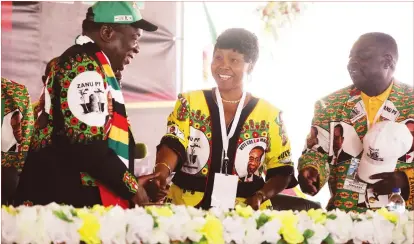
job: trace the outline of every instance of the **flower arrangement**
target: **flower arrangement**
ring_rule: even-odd
[[[261,18],[264,24],[265,32],[272,33],[274,38],[277,39],[279,34],[280,29],[284,28],[287,25],[292,23],[294,19],[301,15],[306,8],[309,3],[299,2],[291,2],[287,1],[277,2],[271,1],[262,6],[258,7],[257,11]]]
[[[327,212],[322,210],[296,211],[274,211],[270,210],[254,211],[249,207],[237,206],[234,211],[225,211],[215,208],[205,211],[190,207],[172,205],[139,207],[125,210],[117,206],[108,208],[97,206],[90,208],[77,209],[70,206],[62,206],[55,204],[44,206],[21,206],[17,208],[2,206],[2,243],[32,244],[45,243],[64,243],[68,244],[84,242],[88,244],[101,243],[179,243],[246,243],[250,244],[269,243],[281,244],[288,243],[346,243],[350,240],[354,243],[381,243],[409,244],[413,243],[413,212],[407,212],[401,215],[382,209],[375,212],[369,211],[364,214],[348,213],[338,210]]]

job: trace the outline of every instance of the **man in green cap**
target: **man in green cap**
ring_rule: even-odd
[[[125,208],[137,204],[142,205],[149,202],[144,186],[147,181],[155,177],[155,175],[142,176],[137,179],[133,174],[133,165],[135,144],[130,128],[125,108],[123,97],[116,74],[121,72],[139,52],[139,40],[143,31],[155,31],[158,27],[142,18],[136,2],[114,2],[97,2],[87,11],[86,18],[82,24],[82,34],[76,38],[75,44],[48,64],[45,76],[42,107],[37,109],[41,113],[38,117],[29,155],[19,183],[17,200],[17,204],[47,204],[53,202],[81,207],[101,204],[106,206],[119,205]]]

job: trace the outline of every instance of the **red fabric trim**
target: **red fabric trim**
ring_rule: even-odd
[[[121,129],[127,132],[128,132],[128,123],[126,118],[116,112],[113,112],[113,115],[112,126],[116,126],[116,127]]]
[[[12,2],[10,1],[2,1],[1,4],[1,31],[3,32],[8,31],[12,31]]]
[[[99,61],[102,65],[108,64],[107,60],[106,59],[102,53],[103,52],[98,52],[94,55],[96,55]]]
[[[128,201],[121,198],[116,195],[111,191],[102,185],[97,182],[98,187],[100,191],[101,201],[102,201],[102,205],[106,207],[110,206],[114,206],[118,205],[124,209],[128,209],[129,207],[129,203]]]

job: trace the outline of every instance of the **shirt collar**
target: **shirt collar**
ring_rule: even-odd
[[[379,100],[383,102],[388,98],[391,92],[391,90],[393,86],[394,82],[391,82],[391,84],[389,86],[384,92],[377,96],[373,96],[371,97],[366,94],[363,92],[361,92],[361,97],[364,99],[375,99]]]
[[[94,41],[89,37],[85,35],[78,35],[75,39],[75,44],[79,45],[83,45],[92,42],[90,43],[94,43]],[[108,63],[111,67],[111,64],[109,60],[109,59],[105,53],[101,50],[101,51],[107,60],[108,60]]]

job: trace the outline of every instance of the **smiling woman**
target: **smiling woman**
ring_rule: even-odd
[[[244,79],[251,73],[258,58],[258,41],[255,35],[242,29],[227,29],[217,40],[213,54],[213,60],[211,64],[211,73],[217,84],[220,91],[222,92],[240,88]]]
[[[258,58],[259,47],[256,35],[244,29],[233,28],[224,31],[218,38],[214,48],[211,69],[217,88],[195,91],[179,95],[174,109],[168,119],[167,130],[158,147],[155,170],[160,175],[153,183],[151,195],[154,201],[162,200],[167,192],[166,182],[172,171],[176,172],[166,200],[173,203],[199,207],[207,209],[213,206],[233,208],[238,204],[247,204],[256,209],[272,208],[271,202],[268,200],[286,188],[292,188],[298,184],[293,175],[293,163],[290,158],[290,142],[286,135],[286,129],[281,118],[281,111],[263,99],[256,97],[245,91],[246,78],[251,73]],[[266,175],[266,180],[262,179],[262,174]]]

